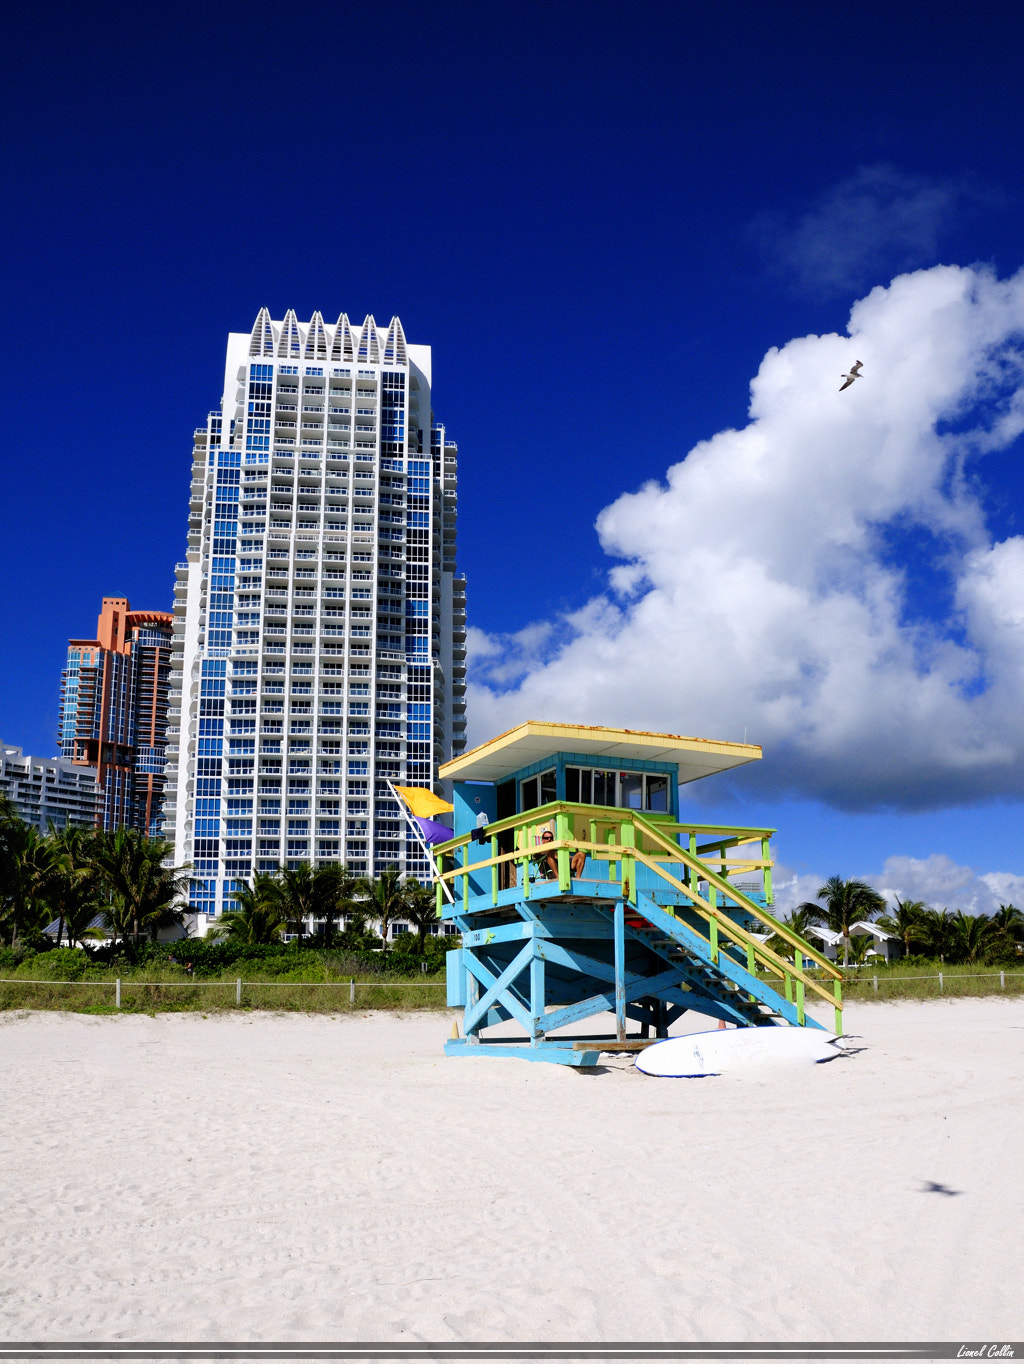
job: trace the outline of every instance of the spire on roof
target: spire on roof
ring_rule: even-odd
[[[278,345],[278,358],[286,359],[299,357],[301,348],[301,339],[296,316],[293,309],[288,309],[284,319],[280,339]]]
[[[327,339],[322,316],[320,312],[316,311],[310,320],[304,352],[305,359],[327,359]]]
[[[384,348],[384,363],[406,364],[406,349],[404,333],[400,320],[397,316],[392,318]]]
[[[260,311],[253,326],[250,343],[249,353],[251,357],[273,356],[273,332],[269,310],[264,306]]]
[[[367,361],[371,363],[380,363],[379,343],[375,321],[372,315],[366,315],[360,336],[357,356],[359,361]]]
[[[336,325],[331,355],[333,361],[354,360],[354,354],[353,339],[347,314],[343,312],[339,317]]]

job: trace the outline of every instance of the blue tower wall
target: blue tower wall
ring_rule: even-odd
[[[478,826],[478,817],[483,812],[489,824],[497,819],[497,789],[494,784],[475,782],[457,782],[453,784],[454,837],[474,833]],[[490,893],[491,882],[489,869],[483,873],[471,875],[469,879],[471,894]],[[474,860],[490,856],[489,845],[485,844],[479,849],[479,857]]]

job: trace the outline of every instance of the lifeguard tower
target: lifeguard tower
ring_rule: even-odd
[[[804,1009],[808,993],[835,1006],[835,1031],[841,1034],[842,974],[833,962],[772,916],[770,829],[697,824],[679,819],[678,786],[761,759],[760,747],[664,734],[530,721],[442,765],[439,776],[453,781],[454,838],[436,846],[438,914],[460,929],[462,946],[448,954],[448,1004],[463,1009],[462,1034],[445,1045],[450,1056],[498,1055],[581,1066],[596,1065],[601,1051],[634,1049],[660,1035],[687,1009],[733,1025],[821,1027]],[[579,1024],[604,1012],[615,1016],[615,1036],[579,1036]],[[512,1019],[523,1031],[517,1038],[487,1032]],[[767,946],[772,934],[792,952],[791,959]]]

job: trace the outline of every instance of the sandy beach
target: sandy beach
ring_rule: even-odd
[[[452,1019],[442,1014],[80,1016],[50,1013],[0,1015],[3,1100],[0,1115],[0,1307],[3,1339],[456,1341],[881,1340],[1020,1339],[1024,1318],[1019,1269],[1024,1262],[1024,1002],[988,999],[851,1006],[845,1024],[860,1052],[826,1065],[689,1080],[651,1080],[617,1057],[594,1073],[511,1060],[446,1060],[441,1049]]]

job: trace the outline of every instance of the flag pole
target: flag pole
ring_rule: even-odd
[[[386,778],[386,782],[393,796],[401,809],[412,832],[432,867],[436,881],[440,882],[442,889],[450,903],[455,904],[454,894],[446,881],[442,880],[440,870],[435,860],[430,846],[425,840],[422,832],[405,802],[398,794],[390,780]]]

